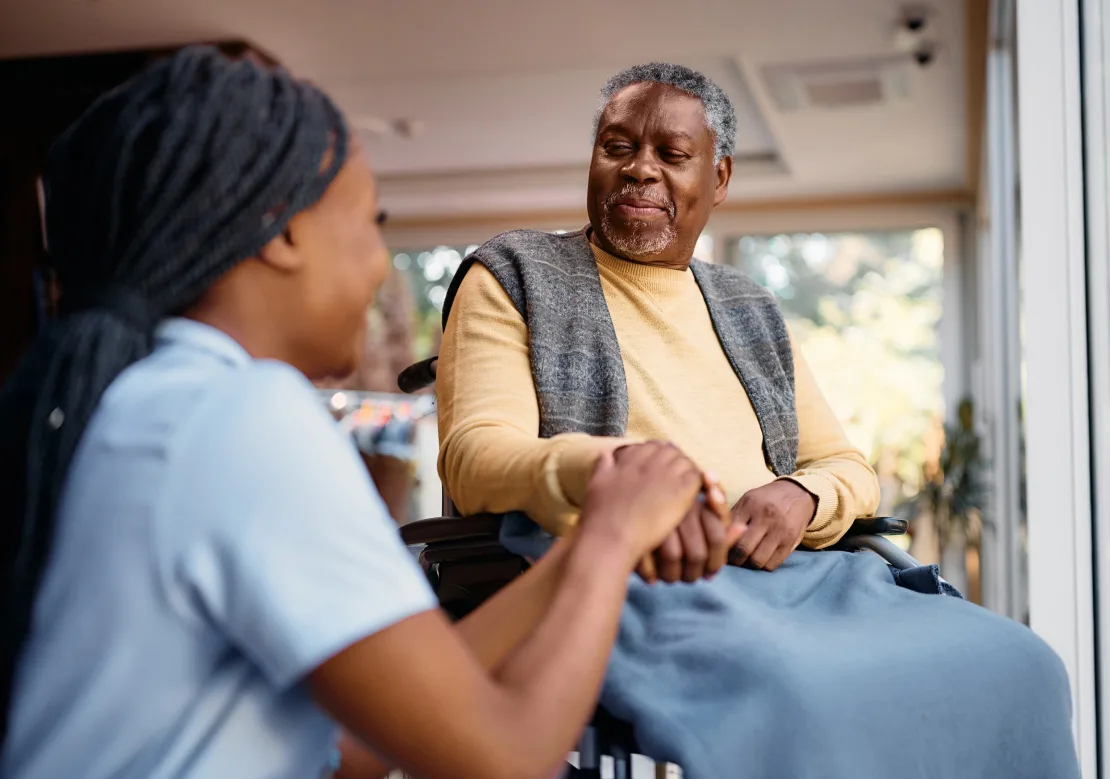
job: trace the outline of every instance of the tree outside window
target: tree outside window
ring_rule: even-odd
[[[867,455],[881,476],[884,498],[880,513],[893,513],[910,502],[923,489],[923,472],[939,455],[943,442],[943,372],[939,329],[943,300],[943,240],[941,230],[931,228],[888,232],[823,234],[817,233],[746,236],[734,242],[729,260],[775,293],[797,341],[826,396],[853,443]]]

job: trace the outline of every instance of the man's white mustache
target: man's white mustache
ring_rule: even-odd
[[[664,210],[673,218],[675,214],[673,203],[666,199],[659,198],[656,193],[649,190],[627,186],[621,190],[606,197],[604,204],[605,210],[609,211],[616,205],[617,201],[626,198],[632,198],[644,201]]]

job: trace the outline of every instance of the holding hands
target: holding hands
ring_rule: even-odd
[[[692,582],[715,575],[726,563],[773,571],[797,548],[816,512],[817,500],[797,483],[783,478],[749,491],[729,510],[722,488],[712,474],[704,474],[672,444],[652,443],[624,446],[601,460],[590,489],[595,501],[602,500],[600,493],[619,483],[619,493],[606,498],[611,505],[624,502],[623,522],[639,527],[645,541],[656,541],[643,549],[635,570],[646,582]]]

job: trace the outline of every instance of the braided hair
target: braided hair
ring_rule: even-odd
[[[279,69],[270,70],[246,60],[231,61],[209,47],[189,47],[160,62],[97,101],[50,149],[43,178],[47,240],[51,265],[61,288],[60,317],[47,323],[0,392],[0,498],[7,510],[0,524],[0,741],[6,735],[17,661],[31,626],[35,594],[49,557],[56,512],[69,467],[84,430],[106,389],[127,367],[152,353],[156,322],[197,302],[216,280],[284,231],[290,217],[319,200],[347,158],[348,132],[341,113],[322,92]]]

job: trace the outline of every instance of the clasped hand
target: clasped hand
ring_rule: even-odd
[[[816,499],[797,483],[788,479],[780,479],[749,491],[730,510],[722,489],[712,474],[704,476],[704,487],[698,500],[693,504],[680,524],[653,553],[644,556],[636,571],[647,582],[692,582],[715,575],[726,563],[770,571],[779,567],[800,544],[816,510]],[[618,449],[614,456],[618,460],[636,444]]]

